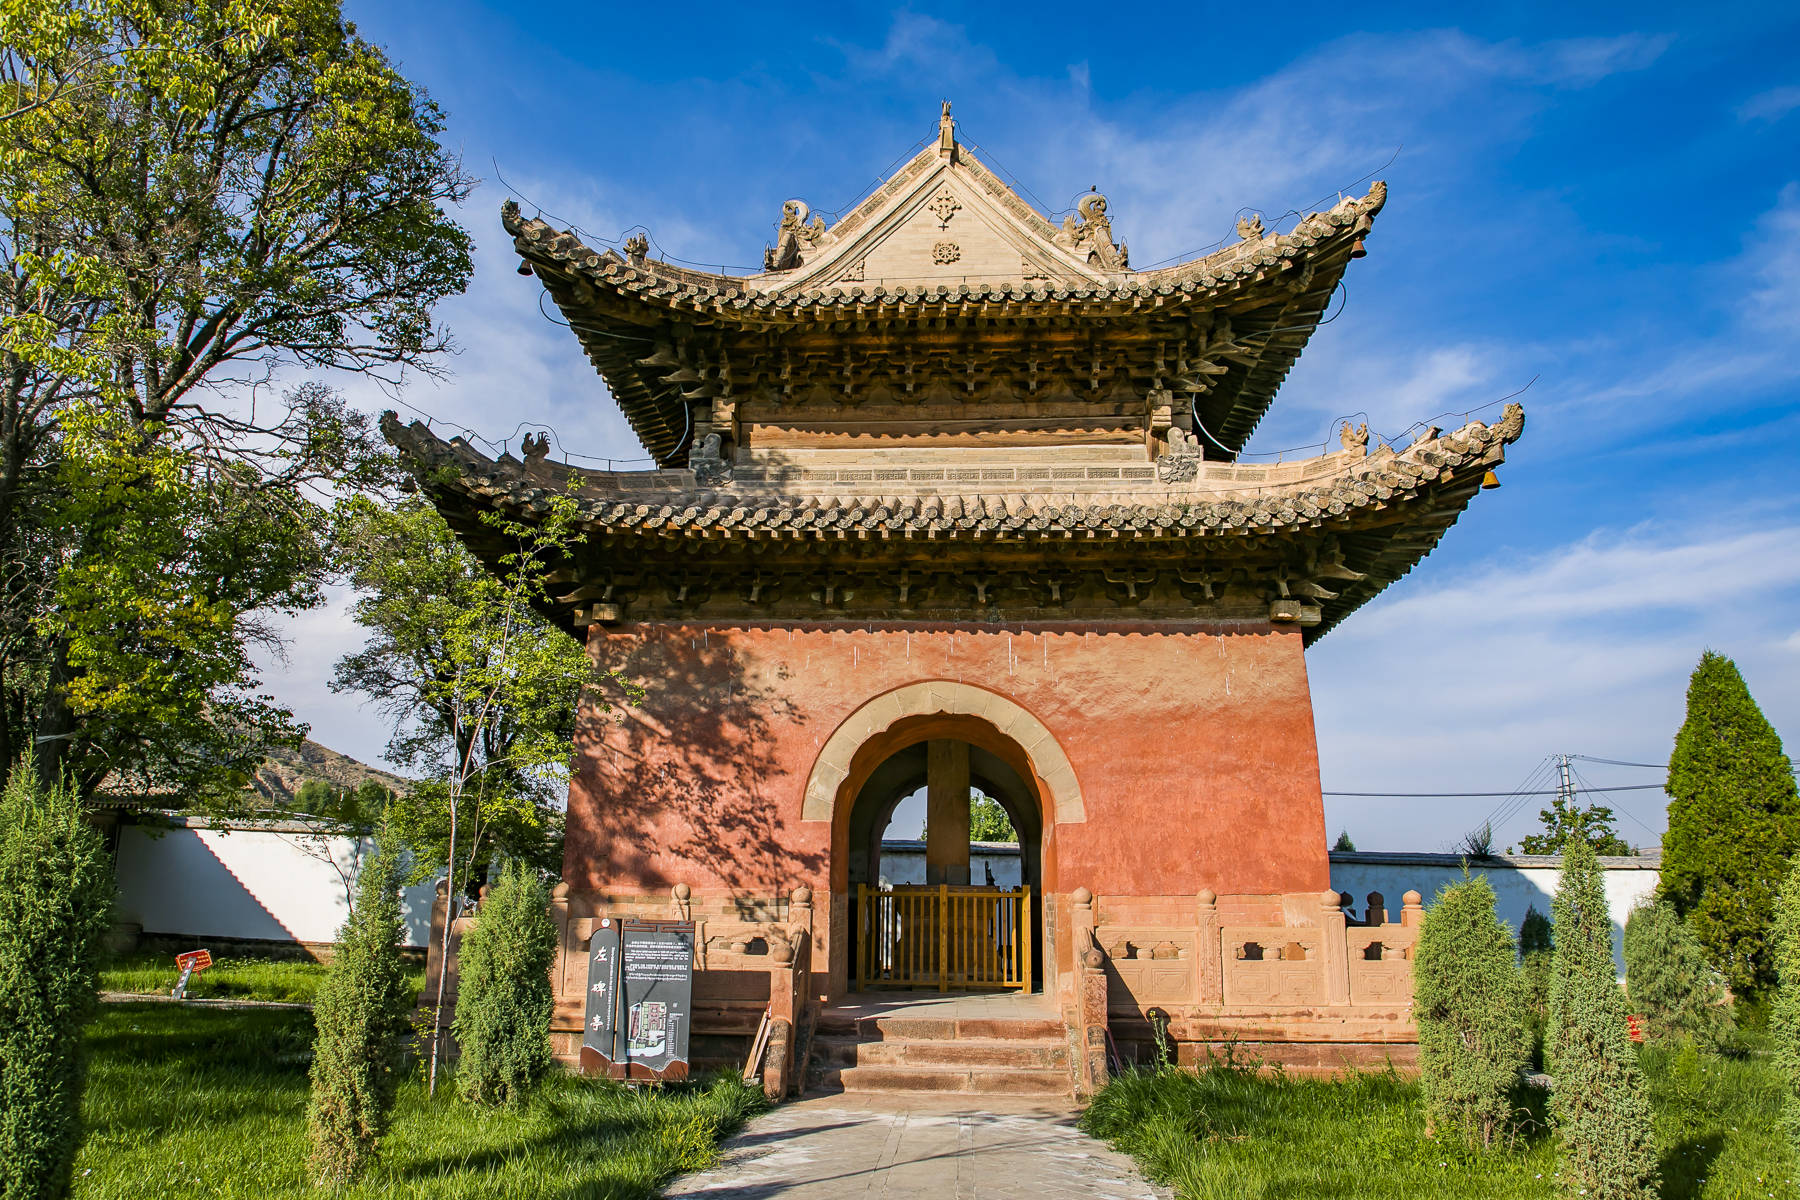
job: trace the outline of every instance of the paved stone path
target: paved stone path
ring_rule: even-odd
[[[871,1095],[823,1096],[786,1104],[756,1119],[724,1145],[725,1160],[714,1169],[677,1180],[665,1195],[710,1200],[909,1200],[1166,1200],[1167,1193],[1144,1182],[1128,1159],[1077,1130],[1073,1112],[1010,1104],[1002,1099],[966,1098],[962,1104],[930,1096]]]

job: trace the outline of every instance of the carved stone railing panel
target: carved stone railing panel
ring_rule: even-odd
[[[1102,925],[1095,930],[1096,943],[1105,952],[1109,1002],[1144,1006],[1190,1003],[1195,991],[1196,937],[1192,930]]]
[[[1266,926],[1262,927],[1227,927],[1221,930],[1225,1006],[1247,1005],[1318,1006],[1328,1002],[1325,974],[1324,931],[1317,927]]]
[[[1345,939],[1350,971],[1350,1000],[1352,1004],[1403,1007],[1411,1003],[1413,990],[1412,959],[1418,936],[1418,928],[1392,924],[1388,925],[1357,927],[1347,930]]]

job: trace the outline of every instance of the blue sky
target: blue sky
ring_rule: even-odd
[[[1137,265],[1190,253],[1227,237],[1240,210],[1311,211],[1380,176],[1391,196],[1346,284],[1343,313],[1314,338],[1250,448],[1270,452],[1324,440],[1339,413],[1364,412],[1374,430],[1396,436],[1413,421],[1473,410],[1526,385],[1527,430],[1502,475],[1422,566],[1309,652],[1326,790],[1495,791],[1516,787],[1552,751],[1661,763],[1680,720],[1686,675],[1705,646],[1734,656],[1778,730],[1800,737],[1800,13],[1785,6],[1491,6],[1452,27],[1443,8],[1388,9],[1212,6],[933,6],[929,11],[678,6],[610,8],[350,1],[349,13],[448,113],[447,139],[482,182],[462,215],[479,245],[474,284],[445,313],[463,348],[447,380],[410,385],[403,401],[495,440],[525,421],[548,425],[571,452],[631,458],[641,453],[571,337],[538,313],[536,281],[517,277],[496,212],[508,193],[601,241],[643,224],[665,256],[724,266],[759,263],[784,199],[798,195],[826,214],[847,207],[934,127],[940,98],[953,99],[961,137],[1050,211],[1098,184]],[[358,642],[340,598],[293,623],[291,657],[268,681],[329,746],[375,761],[385,738],[373,713],[325,689],[332,659]],[[1366,848],[1444,848],[1490,811],[1493,801],[1327,798],[1327,820]],[[1619,793],[1622,835],[1647,842],[1663,827],[1659,792]],[[1651,781],[1653,773],[1588,766],[1593,783]],[[1534,827],[1535,800],[1498,833],[1501,846]],[[389,400],[346,386],[372,410]]]

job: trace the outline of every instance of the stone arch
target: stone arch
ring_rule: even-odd
[[[942,714],[972,716],[986,722],[1023,749],[1056,824],[1085,822],[1085,808],[1075,771],[1054,736],[1034,715],[1008,698],[975,685],[949,681],[926,681],[899,687],[864,704],[847,717],[828,738],[814,762],[804,793],[802,820],[832,821],[841,787],[850,774],[852,761],[861,745],[908,717]]]

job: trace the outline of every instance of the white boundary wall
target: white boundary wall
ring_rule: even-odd
[[[167,830],[127,824],[119,827],[117,857],[118,921],[139,925],[144,933],[202,939],[210,937],[301,943],[332,943],[349,912],[357,871],[372,847],[367,840],[313,834],[296,822],[267,822],[241,827],[191,820]],[[406,945],[419,948],[427,945],[434,885],[430,882],[406,888],[401,899]]]
[[[1331,884],[1336,890],[1352,894],[1354,914],[1366,918],[1366,896],[1379,891],[1392,919],[1397,919],[1405,891],[1418,890],[1428,911],[1442,888],[1463,878],[1463,858],[1455,854],[1400,853],[1335,851],[1330,854]],[[1468,861],[1469,875],[1485,875],[1496,894],[1498,915],[1517,932],[1530,906],[1549,917],[1560,873],[1560,855],[1508,855]],[[1636,857],[1602,857],[1604,888],[1614,928],[1614,957],[1623,974],[1622,929],[1634,905],[1657,891],[1660,875],[1660,852],[1651,851]]]
[[[1022,877],[1020,849],[1016,844],[1006,843],[972,842],[970,852],[970,881],[974,886],[985,886],[989,873],[993,876],[995,888],[1013,888],[1020,886]],[[924,841],[900,839],[883,839],[879,881],[884,885],[917,885],[926,883],[926,854]]]
[[[194,820],[163,831],[129,824],[119,828],[117,871],[120,921],[140,925],[144,933],[197,938],[214,937],[298,943],[332,943],[347,914],[358,868],[370,849],[366,840],[314,834],[298,822],[235,826]],[[1442,887],[1462,879],[1462,858],[1455,854],[1336,852],[1330,854],[1332,887],[1353,896],[1353,913],[1364,917],[1369,892],[1381,892],[1391,920],[1397,918],[1405,891],[1418,890],[1428,909]],[[1530,906],[1549,916],[1561,864],[1557,856],[1504,856],[1470,862],[1469,873],[1485,875],[1496,892],[1499,915],[1517,930]],[[1605,889],[1614,924],[1615,957],[1622,967],[1622,927],[1634,904],[1657,891],[1661,858],[1655,852],[1634,858],[1603,858]],[[914,883],[923,881],[923,842],[892,841],[883,843],[883,882]],[[407,946],[422,947],[428,942],[433,883],[406,888],[402,900]],[[980,882],[990,864],[999,886],[1018,886],[1019,864],[1017,848],[981,845],[971,851],[972,878]]]

